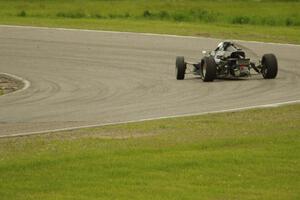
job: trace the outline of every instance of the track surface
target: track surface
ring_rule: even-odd
[[[300,100],[300,46],[294,45],[286,45],[251,42],[239,42],[258,55],[271,52],[277,54],[280,69],[277,80],[264,80],[259,76],[253,77],[249,80],[220,80],[210,83],[204,83],[199,79],[189,75],[186,80],[180,81],[175,80],[174,69],[175,56],[182,55],[193,61],[201,56],[200,51],[208,49],[213,49],[220,40],[215,39],[163,36],[142,34],[87,31],[64,30],[0,26],[0,72],[4,72],[17,75],[30,81],[31,85],[27,90],[0,97],[0,136],[5,135],[93,124],[118,122],[185,114],[189,114],[213,111],[280,102]]]

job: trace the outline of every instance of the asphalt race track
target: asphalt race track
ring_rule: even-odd
[[[174,65],[176,55],[183,55],[192,62],[201,56],[201,50],[212,49],[221,41],[216,39],[168,36],[145,34],[104,32],[90,31],[60,30],[56,29],[0,26],[0,71],[21,77],[29,81],[31,85],[28,89],[6,95],[0,97],[0,136],[56,129],[69,127],[139,120],[143,119],[215,111],[282,102],[300,100],[300,46],[294,45],[271,44],[252,42],[239,42],[243,46],[247,47],[252,54],[260,55],[271,52],[277,55],[280,70],[276,80],[265,80],[260,76],[254,76],[247,80],[217,80],[211,83],[204,83],[201,79],[189,76],[183,81],[175,81]]]

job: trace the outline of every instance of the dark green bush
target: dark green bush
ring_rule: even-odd
[[[91,16],[94,18],[102,19],[106,18],[106,17],[98,13]]]
[[[176,12],[172,14],[173,21],[174,20],[178,22],[186,21],[190,21],[189,15],[186,13],[178,12]]]
[[[26,15],[26,11],[23,10],[21,11],[17,14],[17,16],[22,17],[26,17],[27,13]]]
[[[263,25],[271,25],[272,26],[277,25],[276,20],[275,21],[274,17],[266,17],[261,20]]]
[[[148,18],[146,17],[151,17],[153,15],[149,10],[145,10],[143,13],[143,17]]]
[[[164,11],[160,11],[158,15],[160,19],[168,19],[170,16],[168,12]]]
[[[233,18],[232,21],[233,24],[249,24],[250,22],[250,18],[246,16],[237,16]]]
[[[123,14],[125,15],[119,14],[109,14],[108,17],[112,19],[118,19],[125,18],[129,18],[130,16],[130,14],[128,13]]]
[[[294,24],[294,23],[293,19],[289,18],[287,18],[285,22],[285,25],[288,26],[293,26]]]
[[[55,15],[58,17],[71,18],[82,18],[87,17],[85,13],[81,11],[72,11],[74,12],[70,11],[72,12],[59,12]]]

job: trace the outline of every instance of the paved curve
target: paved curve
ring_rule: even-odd
[[[31,85],[27,90],[0,97],[0,135],[14,134],[92,124],[116,122],[185,114],[189,114],[288,101],[300,100],[300,46],[292,45],[269,44],[253,42],[240,42],[242,46],[247,46],[249,50],[259,55],[272,52],[277,55],[280,68],[278,78],[274,80],[264,80],[259,76],[253,77],[249,80],[236,81],[220,80],[210,83],[203,83],[200,79],[190,76],[185,80],[177,81],[174,77],[174,64],[176,55],[184,55],[191,60],[200,56],[201,50],[214,48],[220,40],[215,39],[163,36],[147,34],[121,33],[89,31],[82,31],[0,26],[0,72],[4,72],[17,75],[30,81]]]

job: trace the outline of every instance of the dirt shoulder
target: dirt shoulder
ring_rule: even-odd
[[[0,95],[7,94],[15,91],[20,89],[24,87],[24,83],[20,80],[18,80],[9,76],[4,74],[0,74]]]

